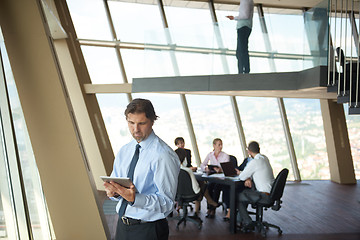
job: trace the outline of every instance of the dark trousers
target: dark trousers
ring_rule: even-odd
[[[165,218],[154,222],[144,223],[129,226],[124,224],[120,218],[119,219],[117,225],[116,235],[115,240],[168,240],[169,235],[169,231],[168,222]]]
[[[249,224],[253,221],[252,220],[247,210],[248,204],[255,204],[259,202],[262,203],[266,203],[270,202],[270,196],[262,192],[257,191],[253,189],[244,189],[238,196],[238,207],[240,219],[238,220],[241,222],[245,225]]]
[[[237,44],[236,55],[238,62],[238,70],[239,74],[244,73],[249,73],[250,71],[249,53],[248,50],[248,40],[251,32],[251,28],[247,27],[242,27],[238,29],[237,30]]]
[[[230,208],[230,186],[226,185],[225,184],[222,190],[223,192],[223,202],[226,206],[226,208]],[[244,190],[245,188],[244,183],[243,181],[239,183],[236,188],[236,194],[238,194]]]
[[[209,183],[208,186],[208,190],[211,197],[215,202],[218,202],[219,198],[223,185],[215,183]],[[215,207],[209,204],[208,204],[207,208],[213,210],[215,209]]]

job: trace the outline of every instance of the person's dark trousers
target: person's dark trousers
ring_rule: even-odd
[[[165,218],[154,222],[144,223],[133,225],[126,225],[119,219],[116,232],[115,240],[168,240],[169,235],[169,231],[168,222]]]
[[[218,202],[222,188],[222,185],[220,184],[213,183],[209,183],[208,186],[208,190],[211,197],[215,202]],[[208,203],[207,208],[213,210],[217,208],[213,206],[209,204]]]
[[[238,29],[237,30],[237,44],[236,55],[238,62],[238,70],[239,74],[244,73],[249,73],[250,71],[249,53],[248,50],[248,40],[251,32],[251,28],[247,27],[242,27]]]
[[[223,198],[223,202],[226,206],[226,208],[230,208],[230,186],[226,185],[224,185],[222,189],[223,193],[222,198]],[[239,183],[236,188],[236,194],[240,193],[241,192],[245,189],[244,183],[243,181]]]

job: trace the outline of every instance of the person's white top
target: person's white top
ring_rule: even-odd
[[[244,181],[249,178],[251,178],[255,184],[255,186],[257,191],[270,193],[274,179],[273,171],[268,158],[264,155],[263,155],[259,153],[254,157],[254,159],[249,162],[248,163],[242,172],[240,173],[239,178],[240,180]]]
[[[254,8],[254,4],[253,0],[241,0],[239,8],[239,12],[238,16],[235,16],[234,19],[237,20],[237,29],[246,26],[250,28],[252,28],[252,23]]]
[[[220,163],[223,162],[229,162],[230,160],[230,159],[229,155],[224,152],[221,151],[216,159],[215,155],[215,151],[211,152],[206,156],[205,160],[201,163],[200,168],[204,171],[206,166],[209,164],[212,165],[216,165],[220,167],[221,167]]]
[[[194,192],[194,193],[198,194],[200,191],[200,187],[193,172],[190,168],[185,166],[182,164],[181,163],[180,168],[186,171],[189,175],[191,179],[192,187],[192,188]],[[183,163],[187,163],[185,158]]]

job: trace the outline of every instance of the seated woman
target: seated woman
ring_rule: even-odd
[[[193,172],[191,168],[187,167],[186,154],[185,150],[181,148],[179,148],[175,150],[179,158],[181,163],[180,168],[186,171],[189,175],[191,179],[193,191],[197,194],[200,193],[199,197],[195,202],[195,215],[199,214],[200,207],[200,203],[203,197],[203,196],[207,199],[207,203],[212,206],[217,207],[218,205],[210,196],[210,195],[207,189],[207,185],[203,182],[199,182],[197,181]]]
[[[213,151],[208,154],[203,162],[200,166],[203,171],[209,172],[208,164],[210,165],[214,165],[218,166],[214,168],[217,173],[221,173],[222,169],[220,163],[224,162],[228,162],[231,160],[230,159],[229,155],[224,152],[222,152],[223,143],[221,139],[217,138],[213,140]],[[222,192],[223,185],[214,183],[210,183],[208,187],[209,192],[212,199],[216,202],[218,202],[220,194],[221,190]],[[206,217],[210,218],[214,218],[215,214],[216,207],[209,205],[208,206],[208,213]]]

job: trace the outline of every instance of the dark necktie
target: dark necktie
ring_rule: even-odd
[[[134,170],[136,165],[139,158],[139,152],[140,146],[138,143],[136,146],[136,149],[131,162],[127,177],[128,177],[133,181]],[[122,217],[124,215],[126,208],[128,204],[128,200],[127,202],[124,198],[123,200],[119,210],[119,216]]]

